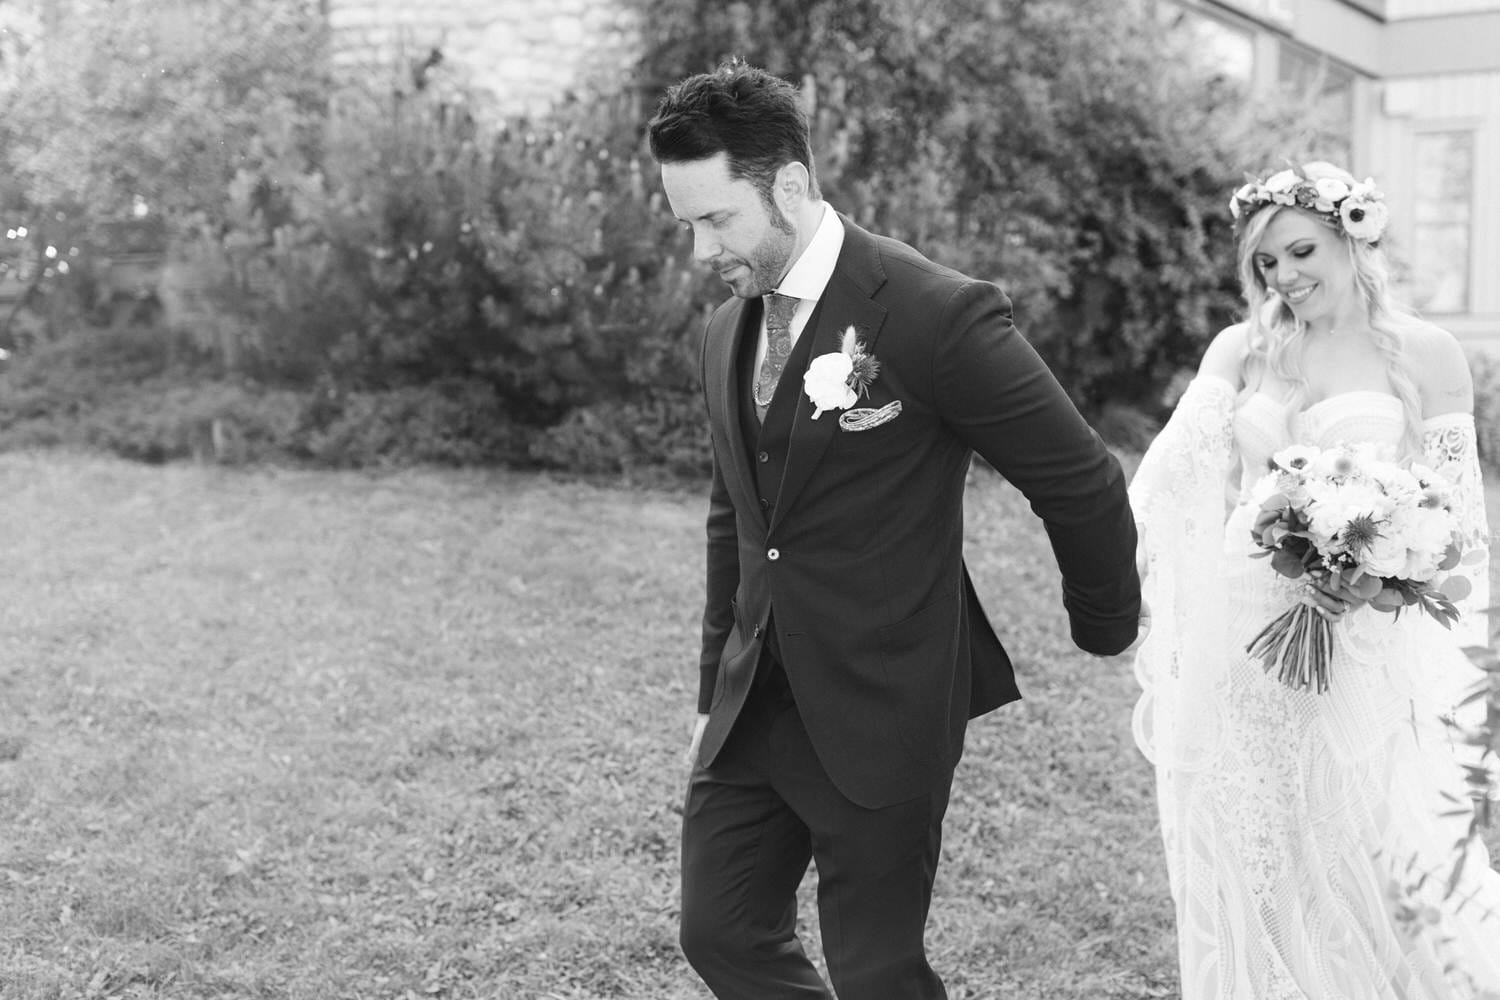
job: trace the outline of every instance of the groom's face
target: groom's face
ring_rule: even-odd
[[[777,209],[767,205],[755,185],[746,179],[730,177],[727,155],[720,153],[708,159],[661,164],[662,184],[673,212],[693,233],[695,259],[714,268],[736,296],[750,299],[774,290],[788,268],[796,241],[795,228]]]

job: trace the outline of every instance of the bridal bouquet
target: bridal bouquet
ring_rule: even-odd
[[[1294,580],[1305,576],[1324,583],[1345,584],[1375,609],[1396,614],[1413,605],[1448,628],[1459,613],[1452,602],[1471,592],[1468,580],[1448,573],[1459,564],[1462,552],[1451,484],[1430,469],[1414,464],[1407,468],[1377,458],[1371,446],[1323,449],[1292,445],[1273,456],[1272,469],[1255,484],[1251,499],[1261,507],[1252,531],[1254,541],[1276,572]],[[1330,623],[1314,609],[1300,603],[1271,621],[1246,648],[1289,687],[1327,692],[1333,639]]]

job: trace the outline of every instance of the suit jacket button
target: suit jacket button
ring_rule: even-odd
[[[770,501],[765,498],[759,498],[759,504],[762,510],[767,510],[770,506]]]
[[[769,461],[769,454],[765,451],[760,451],[757,455],[758,462],[765,463]]]
[[[772,561],[778,560],[780,557],[779,549],[775,548],[770,548],[767,553],[767,558]]]

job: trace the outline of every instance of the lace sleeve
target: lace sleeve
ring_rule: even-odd
[[[1489,645],[1489,533],[1482,476],[1478,459],[1475,427],[1472,414],[1452,413],[1429,418],[1422,426],[1425,463],[1457,487],[1458,512],[1466,550],[1460,567],[1474,588],[1467,598],[1456,603],[1462,615],[1452,629],[1462,645]]]
[[[1143,571],[1143,596],[1152,616],[1150,630],[1136,653],[1135,672],[1143,691],[1132,722],[1138,747],[1159,767],[1193,769],[1210,758],[1223,730],[1211,696],[1224,671],[1225,603],[1223,537],[1225,514],[1225,486],[1233,457],[1232,416],[1235,390],[1226,380],[1202,375],[1190,384],[1173,414],[1145,454],[1131,482],[1130,496],[1139,531]]]

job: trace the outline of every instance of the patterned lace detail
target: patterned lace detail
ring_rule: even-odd
[[[1288,421],[1278,407],[1250,399],[1236,411],[1226,383],[1183,398],[1190,412],[1157,440],[1176,455],[1147,454],[1131,492],[1137,515],[1147,526],[1147,564],[1168,578],[1145,580],[1155,624],[1136,664],[1145,691],[1137,710],[1138,738],[1157,765],[1163,835],[1178,921],[1183,1000],[1470,1000],[1477,984],[1500,989],[1500,917],[1500,879],[1483,856],[1470,857],[1462,893],[1474,896],[1461,911],[1443,907],[1440,924],[1413,938],[1393,917],[1387,894],[1408,863],[1439,872],[1468,817],[1445,815],[1444,793],[1462,798],[1461,778],[1438,718],[1443,706],[1434,679],[1475,673],[1451,636],[1426,616],[1355,612],[1338,628],[1331,693],[1322,696],[1286,689],[1243,651],[1250,637],[1297,598],[1296,584],[1277,576],[1263,560],[1249,560],[1252,509],[1236,505],[1207,552],[1181,543],[1199,532],[1199,521],[1224,512],[1223,487],[1236,447],[1245,459],[1240,486],[1257,479],[1265,457],[1292,439],[1323,446],[1355,439],[1397,448],[1405,426],[1398,401],[1365,392],[1331,398]],[[1483,533],[1483,496],[1470,421],[1440,420],[1425,427],[1427,460],[1460,486],[1466,528]]]
[[[1487,645],[1490,640],[1490,623],[1487,610],[1490,605],[1489,570],[1489,532],[1473,417],[1466,413],[1454,413],[1427,419],[1423,426],[1423,449],[1426,463],[1456,486],[1460,523],[1468,548],[1461,568],[1474,588],[1468,598],[1457,602],[1461,615],[1457,630],[1461,643],[1468,645]]]
[[[1171,418],[1143,460],[1131,485],[1133,508],[1139,513],[1159,503],[1192,503],[1192,490],[1202,485],[1205,456],[1216,456],[1208,473],[1214,475],[1221,465],[1226,472],[1234,441],[1234,430],[1230,418],[1235,392],[1227,381],[1211,377],[1201,377],[1193,380],[1183,394]]]
[[[1222,602],[1204,602],[1202,580],[1219,578],[1227,484],[1233,450],[1233,388],[1223,379],[1200,377],[1189,385],[1172,416],[1142,460],[1130,486],[1131,506],[1137,517],[1145,568],[1142,593],[1152,613],[1152,626],[1136,656],[1135,671],[1144,693],[1136,707],[1134,726],[1138,745],[1155,763],[1184,767],[1209,758],[1220,732],[1211,712],[1194,720],[1183,709],[1217,682],[1213,673],[1199,669],[1221,637],[1209,645]],[[1204,623],[1206,628],[1178,628],[1185,622]]]

